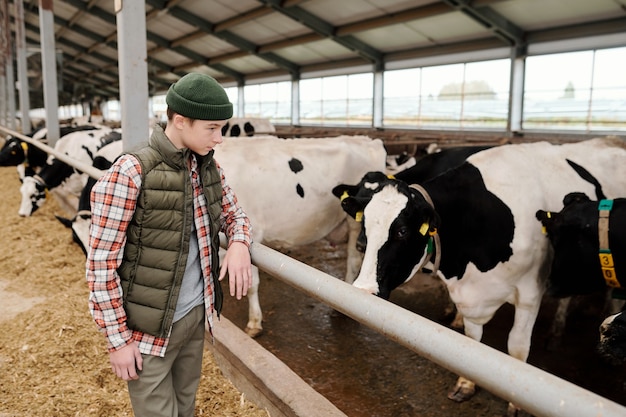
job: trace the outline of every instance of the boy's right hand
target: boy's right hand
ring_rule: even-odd
[[[118,350],[109,353],[111,366],[114,373],[120,378],[126,381],[135,380],[139,378],[137,371],[142,371],[143,360],[137,344],[134,340]]]

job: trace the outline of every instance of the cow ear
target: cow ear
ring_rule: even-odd
[[[570,204],[583,202],[587,202],[591,201],[589,197],[585,194],[581,192],[574,192],[567,194],[563,199],[563,205],[565,206],[569,206]]]
[[[332,189],[333,196],[334,194],[337,198],[342,199],[348,196],[352,196],[356,195],[358,188],[359,187],[351,185],[345,184],[341,184],[336,186]]]
[[[542,210],[538,210],[535,215],[537,219],[541,222],[544,227],[550,226],[554,221],[558,214],[558,213],[547,211]]]
[[[342,198],[341,205],[344,211],[353,218],[357,220],[357,221],[361,221],[361,218],[364,207],[359,201],[358,199],[351,197]]]

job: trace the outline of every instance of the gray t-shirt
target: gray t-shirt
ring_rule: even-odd
[[[197,238],[195,224],[192,224],[192,231],[190,240],[189,251],[186,267],[173,319],[175,322],[183,317],[195,307],[203,303],[204,295],[203,281],[200,262],[198,240]]]

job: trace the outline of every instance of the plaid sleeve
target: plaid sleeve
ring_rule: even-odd
[[[242,207],[238,205],[237,197],[226,181],[223,170],[217,163],[220,174],[222,183],[222,216],[221,218],[222,230],[227,236],[229,244],[236,241],[243,242],[249,247],[252,241],[251,235],[252,229],[249,219]]]
[[[109,351],[126,345],[132,337],[132,333],[126,324],[126,316],[123,306],[121,285],[117,269],[121,263],[126,241],[126,230],[135,210],[137,197],[141,186],[141,167],[135,156],[125,155],[116,161],[106,174],[97,181],[91,192],[91,207],[92,213],[88,253],[86,264],[86,277],[89,288],[89,305],[90,311],[97,325],[107,338]]]

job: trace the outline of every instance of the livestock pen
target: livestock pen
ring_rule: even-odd
[[[360,291],[336,279],[278,253],[261,245],[255,244],[252,250],[253,260],[259,267],[311,296],[322,300],[333,308],[349,316],[448,369],[475,379],[482,386],[504,399],[513,401],[538,416],[587,415],[617,416],[623,414],[626,409],[620,405],[564,381],[529,365],[521,363],[495,350],[464,337],[417,315],[372,296],[366,296]]]

